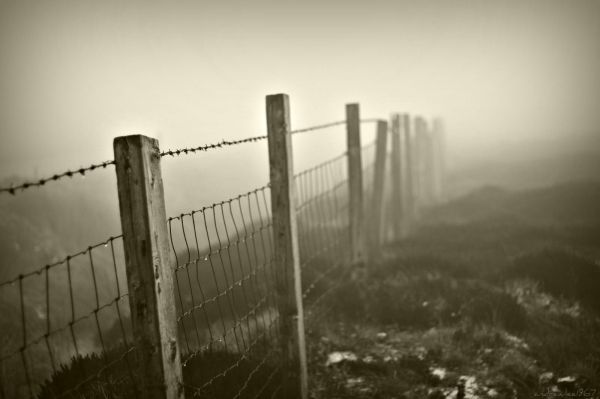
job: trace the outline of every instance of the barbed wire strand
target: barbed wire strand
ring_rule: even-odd
[[[60,180],[67,177],[70,178],[77,175],[84,176],[88,172],[89,172],[115,164],[115,160],[110,160],[73,170],[68,170],[49,177],[31,181],[24,182],[18,185],[0,188],[0,193],[8,193],[14,195],[19,190],[23,191],[30,188],[44,186],[46,183]]]
[[[201,354],[210,354],[218,345],[227,352],[241,355],[208,381],[183,385],[198,395],[239,367],[262,349],[261,342],[267,343],[273,353],[279,339],[278,317],[274,288],[276,275],[271,238],[272,220],[266,196],[269,184],[242,195],[168,219],[168,231],[175,260],[174,269],[179,309],[177,319],[186,349],[184,367]],[[77,358],[82,356],[74,325],[91,318],[102,354],[107,352],[106,338],[101,327],[99,311],[115,306],[122,341],[127,349],[117,361],[124,360],[137,397],[138,391],[134,373],[127,356],[135,349],[130,344],[119,304],[128,294],[120,288],[114,242],[123,236],[117,236],[53,263],[0,284],[0,289],[18,284],[21,319],[21,346],[8,356],[0,357],[0,363],[19,353],[30,396],[35,394],[26,349],[44,340],[51,369],[56,372],[57,362],[49,339],[53,335],[66,330],[70,336],[70,343]],[[348,227],[346,180],[345,153],[294,175],[294,181],[298,194],[296,208],[299,222],[301,266],[305,280],[302,295],[310,327],[317,315],[322,316],[325,311],[322,303],[338,288],[342,286],[350,270],[347,266],[347,245],[340,231]],[[25,313],[26,301],[23,285],[24,280],[38,275],[44,280],[46,312],[44,333],[30,340]],[[51,324],[50,271],[63,264],[67,274],[68,296],[67,324],[59,327]],[[116,288],[115,298],[105,303],[100,298],[100,282],[93,250],[109,244]],[[91,312],[77,316],[73,269],[81,270],[72,261],[85,256],[91,275]],[[249,385],[262,384],[256,396],[260,396],[280,369],[274,368],[263,381],[255,381],[261,368],[266,366],[268,356],[263,353],[261,361],[250,370],[234,398],[238,398],[251,389]],[[73,388],[58,393],[60,397],[78,390],[92,379],[109,378],[103,373],[115,363],[102,356],[103,366],[94,372],[82,371],[87,377]],[[160,155],[176,155],[265,139],[266,135],[189,149],[164,152]],[[341,121],[292,131],[296,134],[346,124]],[[203,264],[208,268],[209,281],[199,281]],[[372,162],[368,156],[363,173],[371,173]],[[370,155],[374,146],[370,143],[363,147],[363,153]],[[202,249],[199,236],[203,232],[206,250]],[[209,312],[209,306],[216,306],[216,312]],[[219,323],[221,332],[213,331]],[[270,393],[275,396],[280,386]],[[364,123],[378,121],[366,119]],[[372,184],[367,183],[367,192]],[[196,318],[200,313],[202,321]],[[192,270],[196,273],[194,281]]]
[[[24,191],[34,187],[41,187],[48,183],[79,175],[83,176],[87,173],[100,169],[104,169],[110,165],[115,165],[115,160],[108,160],[103,162],[92,164],[88,166],[55,174],[51,176],[35,180],[28,181],[15,185],[12,184],[6,187],[0,187],[0,193],[7,193],[13,195],[20,191]],[[246,143],[262,141],[267,139],[267,135],[262,135],[234,140],[222,140],[221,142],[202,145],[201,146],[162,151],[160,157],[169,156],[176,156],[204,151],[242,144]],[[331,127],[345,124],[347,121],[338,121],[294,130],[289,133],[296,134],[325,129]],[[371,123],[380,120],[375,118],[367,118],[360,121],[362,123]]]

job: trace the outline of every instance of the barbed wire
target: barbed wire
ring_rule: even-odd
[[[11,185],[7,187],[0,187],[0,193],[6,193],[14,195],[19,191],[23,191],[35,187],[42,187],[47,183],[57,181],[66,178],[71,178],[77,175],[85,176],[86,173],[94,171],[98,169],[105,169],[107,166],[116,164],[114,160],[108,160],[103,162],[92,164],[88,166],[55,174],[51,176],[35,180],[26,181],[17,185]],[[169,149],[160,153],[160,157],[169,156],[176,156],[199,152],[247,143],[260,141],[268,139],[266,135],[261,135],[235,140],[223,140],[217,143],[207,144],[195,147],[182,148],[173,150]],[[344,120],[293,130],[289,133],[294,134],[299,134],[328,128],[346,124]],[[381,119],[373,118],[361,119],[360,123],[369,123],[376,122]]]
[[[168,156],[178,156],[184,154],[206,151],[219,148],[252,142],[256,142],[267,139],[266,134],[261,136],[257,136],[240,139],[231,141],[227,140],[223,140],[220,142],[212,144],[207,144],[196,147],[184,148],[174,150],[170,150],[164,151],[160,153],[161,157]]]
[[[200,366],[209,362],[215,363],[208,373],[202,372],[182,383],[187,393],[197,397],[223,388],[235,398],[269,395],[276,396],[281,388],[274,386],[283,367],[281,353],[276,350],[281,339],[279,313],[276,295],[277,275],[272,237],[272,216],[268,198],[270,186],[266,185],[241,195],[166,219],[171,248],[177,310],[178,336],[181,342],[184,371],[189,375]],[[109,378],[121,370],[137,396],[137,368],[128,313],[127,292],[121,288],[123,267],[122,238],[120,234],[55,262],[0,283],[0,292],[14,293],[16,314],[21,316],[13,329],[18,341],[0,356],[0,367],[15,364],[31,397],[35,397],[41,378],[35,374],[34,347],[39,346],[53,372],[64,366],[59,351],[80,357],[85,354],[83,333],[88,332],[97,339],[95,350],[99,351],[101,364],[84,371],[80,383],[51,393],[52,397],[63,397],[87,388],[87,384]],[[308,329],[328,313],[337,300],[335,294],[352,272],[347,263],[348,248],[344,238],[349,225],[346,152],[294,175],[297,197],[295,207],[299,225],[300,266],[302,270],[302,296]],[[363,146],[363,174],[371,174],[375,147],[372,142]],[[39,307],[44,313],[38,328],[36,318],[27,314],[35,312],[33,291],[41,293]],[[291,132],[295,134],[342,124],[346,122],[335,122]],[[64,320],[50,316],[59,309],[66,309]],[[83,281],[89,288],[89,298],[81,295]],[[69,345],[68,351],[57,346],[60,339]],[[365,178],[365,191],[371,191],[369,179]],[[55,283],[61,277],[65,287]],[[114,326],[115,338],[108,334]],[[64,301],[57,300],[63,293]],[[115,255],[115,243],[119,244]]]
[[[181,148],[174,150],[169,150],[161,152],[160,156],[178,156],[183,154],[185,155],[192,153],[199,152],[241,144],[265,140],[269,137],[266,135],[261,135],[235,140],[223,140],[217,143],[206,144],[196,147]],[[290,131],[291,135],[323,129],[344,124],[347,122],[345,121],[337,121],[335,122],[328,123]]]
[[[8,193],[12,195],[16,194],[17,190],[23,191],[30,188],[43,186],[47,183],[63,179],[67,177],[70,178],[77,175],[84,176],[86,173],[115,164],[115,160],[110,160],[73,170],[68,170],[64,172],[48,177],[37,180],[24,182],[18,185],[12,185],[8,187],[4,187],[0,188],[0,193]]]

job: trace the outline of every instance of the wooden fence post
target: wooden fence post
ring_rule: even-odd
[[[415,206],[414,166],[413,159],[413,144],[411,124],[411,118],[409,114],[406,113],[402,115],[402,130],[404,138],[404,153],[406,161],[405,164],[405,187],[406,193],[405,197],[406,209],[405,214],[407,219],[406,224],[407,230],[410,229],[414,220]]]
[[[271,201],[274,247],[274,259],[276,270],[276,288],[279,308],[281,349],[284,363],[283,370],[284,397],[295,398],[299,396],[303,399],[308,398],[308,382],[301,280],[296,213],[296,198],[293,167],[292,142],[290,131],[289,100],[286,94],[267,95],[266,102],[269,156]]]
[[[360,118],[359,103],[346,104],[347,151],[348,155],[349,212],[350,244],[351,255],[350,259],[352,263],[357,263],[363,260],[364,243],[363,240],[363,183],[362,174],[363,174],[361,157]]]
[[[445,156],[444,143],[445,135],[443,121],[440,117],[434,118],[432,131],[433,139],[434,153],[435,175],[435,193],[436,201],[443,201],[445,196],[444,192],[445,180]]]
[[[403,199],[403,187],[402,164],[401,146],[400,125],[400,114],[392,114],[391,131],[391,146],[391,167],[392,189],[392,199],[394,214],[393,213],[394,239],[399,239],[403,236],[404,210],[405,205]]]
[[[169,264],[169,248],[166,217],[160,162],[160,152],[157,140],[141,135],[132,135],[114,138],[114,149],[120,212],[124,246],[128,291],[135,344],[141,369],[142,397],[146,398],[167,399],[183,399],[182,372],[179,347],[177,341],[177,328],[173,272]]]
[[[425,193],[427,200],[427,205],[430,206],[435,205],[436,200],[435,195],[435,165],[435,154],[434,133],[430,125],[426,120],[424,120],[423,129],[424,150],[425,162],[426,189]]]
[[[387,155],[387,147],[388,125],[386,121],[377,121],[376,147],[374,173],[373,195],[370,219],[370,223],[371,227],[369,237],[370,242],[369,249],[371,259],[375,259],[379,257],[379,253],[381,248],[381,242],[383,215],[383,200],[385,180],[385,170]]]
[[[415,120],[414,151],[413,151],[415,171],[414,175],[415,179],[415,214],[418,219],[425,204],[425,198],[424,194],[426,185],[424,169],[425,165],[424,140],[424,119],[418,115]]]

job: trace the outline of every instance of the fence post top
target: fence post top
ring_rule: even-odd
[[[418,117],[415,117],[415,126],[418,131],[425,131],[427,128],[427,121],[424,117],[420,116],[416,116]]]
[[[270,94],[266,96],[266,98],[267,100],[279,97],[289,98],[289,95],[285,93],[277,93],[275,94]]]
[[[157,139],[141,134],[131,134],[133,135],[128,135],[118,136],[114,138],[114,141],[129,140],[133,140],[137,139],[139,140],[146,139],[151,140],[158,141]]]
[[[143,143],[147,143],[158,153],[160,153],[159,144],[158,139],[151,137],[139,134],[131,135],[121,136],[115,137],[113,141],[113,148],[116,148],[118,144],[123,145],[123,144],[127,145],[129,144],[136,145],[142,145]]]

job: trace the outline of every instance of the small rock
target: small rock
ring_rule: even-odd
[[[565,376],[567,377],[562,377],[557,380],[557,383],[574,383],[576,380],[576,378],[572,376]]]
[[[375,361],[374,357],[370,355],[367,356],[363,358],[363,362],[369,364],[374,363]]]
[[[428,301],[424,301],[423,303],[422,301],[422,307],[426,307],[430,304],[429,303]]]
[[[498,396],[499,395],[498,391],[493,388],[490,388],[487,392],[487,394],[488,396],[493,398]]]
[[[351,388],[364,382],[364,378],[360,377],[356,378],[348,378],[346,381],[346,387]]]
[[[387,337],[387,333],[383,332],[380,332],[376,334],[377,339],[380,340],[385,340]]]
[[[567,377],[562,377],[557,379],[557,385],[563,390],[573,390],[575,387],[576,378],[572,376],[565,376]]]
[[[439,367],[430,367],[429,370],[432,375],[435,376],[441,380],[443,380],[446,376],[446,369]]]
[[[457,385],[457,394],[456,399],[476,399],[477,397],[476,393],[479,389],[479,385],[477,383],[475,376],[462,375],[464,376],[460,376]]]
[[[344,361],[356,361],[358,360],[357,356],[354,353],[347,351],[343,352],[333,352],[328,355],[328,357],[327,361],[325,365],[328,366],[340,363]]]

